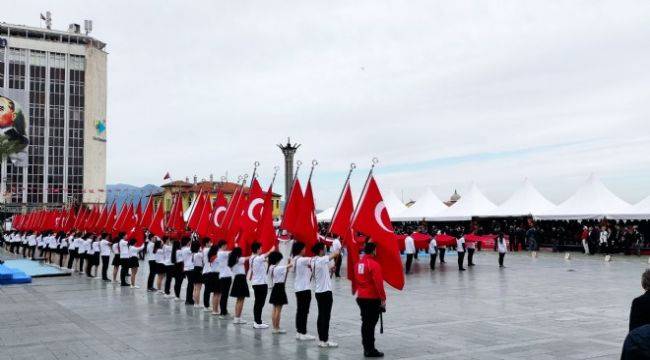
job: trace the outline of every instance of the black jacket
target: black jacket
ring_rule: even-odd
[[[629,331],[631,331],[638,327],[650,324],[650,291],[646,291],[646,293],[634,299],[632,303],[630,315],[629,327]]]
[[[637,328],[628,334],[624,342],[621,358],[621,360],[646,360],[650,358],[650,325],[646,325]]]

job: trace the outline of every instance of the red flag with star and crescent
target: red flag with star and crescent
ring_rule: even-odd
[[[299,241],[304,243],[307,256],[312,254],[311,250],[313,246],[318,240],[318,227],[315,212],[315,204],[314,202],[311,181],[309,181],[305,189],[304,197],[297,215],[296,222],[294,226],[295,228],[293,232],[294,237]]]
[[[296,229],[295,227],[298,216],[304,196],[302,190],[299,180],[296,178],[292,186],[290,194],[285,207],[280,228],[290,233],[294,233]]]
[[[340,201],[335,210],[330,227],[330,232],[335,235],[339,236],[342,240],[343,245],[347,250],[347,277],[351,282],[351,286],[352,294],[356,293],[357,286],[354,271],[359,260],[359,246],[355,241],[351,227],[351,222],[354,209],[353,200],[349,180],[344,186],[343,194]]]
[[[164,222],[165,218],[164,211],[164,207],[161,201],[153,216],[151,222],[148,226],[149,231],[154,235],[162,238],[165,234],[165,224]]]
[[[376,258],[382,269],[383,275],[386,282],[393,287],[399,290],[403,289],[404,283],[404,274],[398,245],[389,216],[379,189],[373,176],[369,176],[352,222],[352,229],[370,237],[377,247],[376,254]]]
[[[243,210],[239,224],[239,235],[237,239],[237,243],[241,248],[244,256],[248,256],[250,253],[250,246],[257,237],[257,231],[262,215],[262,211],[264,207],[264,193],[256,178],[254,179],[251,185],[248,198],[246,202],[242,208]]]
[[[214,241],[225,240],[226,234],[226,229],[225,225],[227,220],[228,202],[225,196],[222,191],[219,191],[213,205],[213,209],[210,215],[210,220],[208,224],[208,228],[207,233],[210,238]]]

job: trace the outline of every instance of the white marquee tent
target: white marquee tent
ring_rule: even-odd
[[[485,216],[498,217],[508,217],[534,215],[551,212],[556,206],[542,195],[534,186],[530,180],[526,178],[518,189],[492,213],[484,214]]]
[[[438,214],[432,217],[431,221],[462,221],[471,220],[472,217],[493,213],[498,207],[492,202],[480,191],[475,183],[472,183],[469,190],[461,198],[461,199],[452,206],[444,210]]]
[[[335,209],[335,207],[329,207],[316,215],[317,222],[330,222],[334,213]]]
[[[573,195],[553,209],[535,216],[537,219],[548,219],[563,220],[576,219],[574,220],[588,219],[615,218],[624,216],[633,212],[634,210],[632,206],[611,192],[596,176],[592,174],[585,183],[581,185]]]
[[[382,195],[384,201],[384,205],[385,205],[391,220],[407,209],[407,208],[403,203],[392,190],[386,196]]]
[[[423,219],[428,220],[448,208],[430,189],[427,189],[421,197],[419,197],[415,204],[401,212],[396,216],[391,216],[391,220],[396,221],[419,221]]]
[[[612,215],[610,218],[615,219],[650,219],[650,195],[642,200],[638,203],[630,207],[631,210],[625,214]]]

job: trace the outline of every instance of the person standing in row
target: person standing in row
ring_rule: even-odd
[[[286,330],[280,328],[280,322],[282,309],[284,305],[288,304],[288,300],[285,288],[285,284],[289,269],[294,265],[290,262],[286,265],[280,265],[283,255],[277,251],[269,253],[268,260],[269,266],[268,270],[271,280],[271,293],[269,302],[273,307],[272,318],[273,334],[285,334]]]
[[[193,295],[194,285],[194,279],[193,274],[194,272],[193,255],[191,247],[193,243],[188,237],[182,240],[185,243],[181,250],[181,257],[183,260],[183,272],[184,276],[187,280],[187,284],[185,298],[185,305],[194,305]]]
[[[334,271],[334,275],[338,278],[340,278],[340,272],[342,264],[342,255],[341,257],[342,249],[342,245],[339,237],[335,237],[332,243],[331,250],[332,253],[339,253],[339,256],[334,259],[335,265]]]
[[[69,246],[68,241],[66,235],[62,232],[60,232],[59,235],[60,242],[59,243],[59,268],[63,268],[66,263],[66,257],[68,253],[68,248]]]
[[[212,311],[210,304],[210,300],[216,287],[218,286],[218,276],[215,267],[212,266],[212,262],[217,252],[216,248],[209,239],[204,239],[203,260],[204,266],[202,275],[204,286],[203,301],[204,311],[208,312]]]
[[[175,297],[171,294],[171,284],[172,280],[176,277],[177,250],[179,250],[179,242],[173,239],[170,239],[170,245],[164,247],[165,255],[166,272],[165,287],[165,298],[171,298]]]
[[[233,274],[233,284],[230,292],[230,296],[236,299],[233,324],[246,324],[246,321],[241,318],[244,302],[246,298],[250,297],[250,294],[246,277],[245,263],[250,259],[242,256],[242,251],[240,247],[235,247],[230,253],[228,259],[228,266],[231,270]]]
[[[507,248],[503,233],[499,233],[499,234],[496,239],[497,244],[498,258],[499,267],[502,268],[504,267],[504,258],[507,252]]]
[[[219,249],[223,244],[224,247],[226,243],[224,240],[220,240],[217,244],[210,247],[207,256],[208,261],[206,265],[209,269],[206,275],[205,286],[206,284],[206,293],[211,294],[212,310],[212,315],[216,316],[219,315],[220,297],[221,293],[219,279],[219,262],[217,261]],[[204,295],[204,305],[210,305],[206,303],[205,294]]]
[[[157,241],[157,237],[153,237],[148,232],[146,235],[146,241],[145,260],[148,264],[149,271],[147,279],[147,291],[151,292],[155,291],[154,285],[154,281],[156,274],[156,265],[154,252],[155,244],[158,240]]]
[[[83,234],[82,233],[78,233],[75,242],[77,242],[78,258],[78,272],[83,273],[84,269],[84,264],[87,257],[87,252],[88,248],[86,240],[82,238]]]
[[[429,247],[428,250],[430,257],[430,269],[435,271],[435,267],[438,250],[437,243],[435,236],[433,237],[432,237],[429,243]]]
[[[463,271],[467,270],[463,267],[465,252],[465,240],[464,236],[461,235],[457,240],[456,249],[458,257],[458,263],[459,271]]]
[[[111,250],[111,246],[108,235],[104,232],[101,236],[101,239],[99,243],[102,268],[101,275],[102,273],[102,280],[107,282],[111,280],[107,276],[108,266],[109,268]]]
[[[384,282],[381,268],[375,257],[376,255],[376,244],[369,240],[364,247],[364,254],[357,265],[355,271],[355,278],[357,285],[357,303],[360,309],[361,319],[362,322],[361,327],[362,343],[364,351],[364,356],[376,358],[385,356],[375,348],[375,329],[381,313],[385,311],[386,301],[386,296],[383,283]]]
[[[268,324],[262,323],[262,312],[268,291],[267,276],[267,268],[266,264],[268,255],[275,249],[273,247],[270,252],[265,254],[260,254],[261,250],[261,244],[257,242],[254,242],[251,247],[252,253],[253,254],[249,260],[250,268],[250,279],[254,294],[254,304],[253,308],[254,320],[253,327],[256,329],[265,329],[269,327]]]
[[[158,294],[164,294],[163,286],[163,282],[166,273],[165,254],[164,246],[169,244],[169,237],[163,237],[164,241],[156,241],[154,245],[154,253],[156,276],[156,287]]]
[[[194,241],[191,246],[192,256],[192,262],[194,266],[192,275],[193,281],[193,301],[194,307],[199,308],[201,307],[201,301],[200,296],[201,292],[201,288],[203,284],[203,272],[204,264],[203,260],[204,258],[203,253],[201,250],[201,246],[199,241]]]
[[[474,262],[473,261],[475,251],[476,243],[473,241],[469,242],[467,242],[467,246],[466,247],[468,262],[468,266],[475,266]]]
[[[133,289],[138,289],[139,287],[135,283],[138,270],[139,266],[139,254],[144,248],[144,244],[137,246],[135,238],[128,241],[128,253],[129,257],[128,262],[128,267],[131,271],[130,278],[131,281],[130,286]]]
[[[129,244],[126,238],[124,233],[120,233],[117,238],[120,238],[119,242],[120,262],[120,286],[128,286],[131,285],[127,283],[127,277],[130,265],[130,261]]]
[[[307,334],[307,324],[309,311],[311,300],[311,277],[312,279],[311,257],[305,257],[305,245],[301,242],[295,241],[292,246],[292,254],[295,274],[294,281],[294,290],[297,304],[296,307],[295,324],[296,328],[296,339],[302,341],[315,340],[315,336]]]
[[[329,348],[338,347],[338,344],[329,340],[329,329],[331,314],[333,303],[331,280],[332,271],[335,265],[331,262],[340,256],[340,252],[333,252],[329,255],[325,254],[325,248],[324,244],[319,242],[312,247],[313,259],[314,285],[314,291],[318,309],[317,326],[319,341],[319,347],[324,348]]]
[[[112,251],[114,255],[113,257],[112,264],[113,268],[112,281],[115,284],[117,281],[117,277],[119,270],[121,261],[121,257],[119,247],[119,242],[114,242],[111,246]]]
[[[220,319],[230,319],[231,317],[228,312],[227,307],[228,299],[232,282],[232,271],[228,264],[228,260],[230,253],[227,249],[227,243],[225,241],[218,243],[220,244],[216,259],[219,271],[219,297]]]
[[[411,235],[407,235],[404,241],[405,241],[405,249],[404,253],[406,254],[405,273],[409,275],[411,268],[412,264],[414,255],[416,251],[414,240],[412,236]]]
[[[174,275],[174,289],[175,301],[182,301],[181,294],[181,290],[183,281],[185,277],[184,273],[183,250],[186,246],[189,241],[189,238],[182,238],[180,242],[175,240],[175,242],[178,246],[175,252]]]
[[[89,255],[89,260],[92,264],[92,268],[94,268],[94,271],[92,273],[92,277],[97,277],[97,273],[100,265],[100,237],[97,235],[93,235],[92,238],[91,247],[92,255]]]

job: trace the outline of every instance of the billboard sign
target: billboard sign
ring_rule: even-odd
[[[19,89],[10,89],[0,88],[0,155],[7,156],[10,161],[16,166],[27,166],[27,147],[29,143],[28,135],[28,96],[27,91]]]

